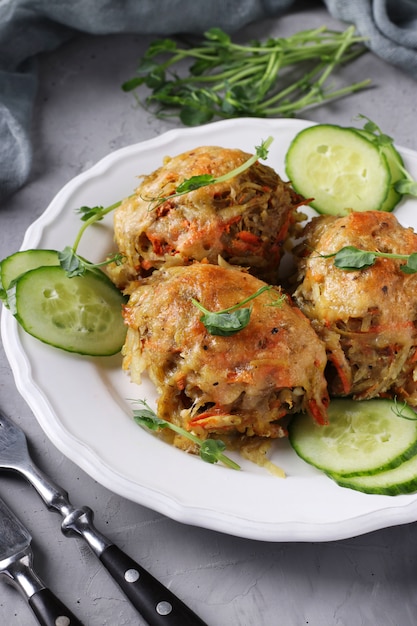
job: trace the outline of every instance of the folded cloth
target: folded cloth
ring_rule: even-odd
[[[88,33],[96,35],[123,33],[145,34],[158,36],[185,33],[201,34],[212,26],[218,26],[229,32],[234,32],[252,22],[272,16],[276,17],[288,11],[296,4],[296,0],[212,0],[201,9],[201,4],[192,0],[97,0],[90,2],[82,0],[0,0],[0,202],[26,182],[30,169],[32,153],[30,134],[31,116],[36,90],[36,73],[33,62],[38,53],[51,51],[77,33]],[[417,79],[417,3],[413,0],[324,0],[330,14],[334,17],[355,25],[359,33],[368,37],[370,49],[387,61],[400,67]]]
[[[373,52],[388,62],[403,69],[417,79],[417,0],[323,0],[332,16],[349,23],[355,24],[358,34],[368,38],[367,45]]]

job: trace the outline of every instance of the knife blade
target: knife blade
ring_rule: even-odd
[[[82,623],[72,613],[53,593],[50,589],[46,587],[33,568],[33,552],[31,546],[32,539],[28,530],[0,497],[0,574],[6,577],[7,581],[19,589],[27,600],[39,623],[43,626],[82,626]]]

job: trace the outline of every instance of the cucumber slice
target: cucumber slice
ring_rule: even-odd
[[[417,414],[409,407],[401,407],[403,418],[395,414],[396,403],[390,400],[380,399],[357,401],[343,398],[332,400],[329,407],[329,425],[319,426],[305,414],[295,415],[289,426],[289,440],[296,453],[304,460],[327,473],[347,477],[375,473],[396,467],[417,453]]]
[[[387,161],[391,176],[391,181],[388,194],[380,209],[382,211],[391,212],[402,198],[402,194],[396,191],[394,186],[396,182],[404,177],[401,166],[404,166],[403,159],[396,149],[392,144],[383,145],[377,144],[377,138],[370,132],[363,129],[352,129],[359,133],[370,141],[373,142],[384,155]]]
[[[354,130],[334,125],[321,124],[307,128],[297,134],[287,151],[285,165],[287,175],[296,191],[306,198],[313,198],[310,205],[320,213],[332,215],[345,215],[352,211],[381,210],[390,190],[391,176],[385,155],[369,140]]]
[[[68,278],[62,267],[47,267],[43,266],[27,271],[17,279],[14,286],[15,312],[16,319],[27,332],[43,342],[70,352],[94,356],[105,356],[114,354],[120,351],[125,339],[126,329],[122,316],[122,305],[125,301],[124,296],[101,271],[86,271],[85,275]]]
[[[369,494],[394,495],[408,494],[417,491],[417,455],[416,455],[395,468],[372,475],[349,477],[334,475],[330,475],[340,486],[349,488]]]
[[[58,252],[53,250],[35,249],[31,249],[17,252],[7,257],[0,262],[0,287],[1,297],[7,305],[7,292],[11,287],[13,283],[20,275],[29,270],[42,266],[59,265]]]

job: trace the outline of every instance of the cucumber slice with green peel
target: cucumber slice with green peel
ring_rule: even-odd
[[[403,159],[396,149],[392,144],[382,144],[378,143],[378,138],[369,131],[362,129],[352,129],[359,133],[370,141],[373,142],[384,155],[387,161],[387,164],[390,170],[391,178],[390,188],[387,197],[381,206],[380,210],[390,212],[395,208],[402,198],[402,194],[396,191],[394,184],[404,177],[401,167],[404,167]]]
[[[392,496],[412,493],[417,491],[417,455],[401,463],[398,467],[371,475],[347,477],[328,474],[334,481],[341,486],[370,494],[391,495]]]
[[[285,161],[286,173],[296,191],[308,199],[314,198],[309,204],[320,213],[332,215],[345,215],[352,211],[381,210],[391,188],[391,176],[386,157],[373,143],[355,130],[334,125],[319,124],[305,129],[296,135],[287,152]]]
[[[16,318],[25,331],[43,342],[70,352],[93,356],[106,356],[115,354],[120,351],[125,339],[126,329],[122,316],[122,304],[127,300],[107,277],[100,271],[86,271],[84,275],[68,278],[64,270],[58,266],[43,266],[25,272],[18,278],[13,286]]]
[[[48,266],[59,265],[58,252],[53,250],[37,249],[31,249],[29,250],[19,251],[3,259],[0,264],[0,287],[5,293],[9,289],[14,281],[21,275],[27,271],[42,266]]]
[[[306,414],[295,415],[289,426],[289,440],[296,453],[307,462],[329,474],[347,477],[373,474],[393,468],[417,454],[417,415],[410,407],[401,405],[402,418],[398,414],[398,406],[394,401],[383,399],[357,401],[343,398],[331,400],[328,411],[329,425],[319,426]]]

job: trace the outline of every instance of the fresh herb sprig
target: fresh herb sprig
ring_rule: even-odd
[[[149,429],[153,431],[157,431],[161,429],[168,428],[197,445],[200,457],[207,462],[213,464],[219,461],[228,467],[237,470],[242,469],[239,465],[222,452],[227,448],[223,441],[216,439],[208,439],[203,441],[196,436],[177,425],[158,417],[156,413],[151,409],[145,400],[138,400],[137,402],[142,408],[133,410],[134,421],[141,426]]]
[[[239,166],[220,176],[214,176],[210,174],[195,175],[185,180],[178,185],[175,192],[167,196],[161,196],[156,198],[144,199],[150,201],[149,210],[153,210],[165,202],[171,199],[212,184],[221,183],[225,182],[239,175],[248,169],[260,159],[267,159],[270,146],[274,139],[270,135],[267,139],[262,141],[260,145],[255,147],[255,152],[252,156]]]
[[[80,256],[77,252],[78,246],[85,231],[89,226],[98,221],[102,220],[104,216],[117,208],[121,204],[121,200],[107,207],[99,206],[91,207],[83,206],[76,210],[81,214],[81,219],[84,223],[79,230],[75,240],[72,246],[66,246],[63,250],[58,252],[58,256],[61,266],[65,271],[67,276],[70,278],[83,275],[88,270],[95,270],[112,262],[121,263],[122,255],[118,253],[100,263],[93,263]]]
[[[408,274],[412,274],[417,272],[417,253],[413,253],[408,255],[389,253],[385,253],[377,251],[362,250],[352,246],[345,246],[336,252],[329,254],[319,254],[324,258],[334,258],[334,265],[338,268],[344,270],[349,270],[353,271],[370,267],[375,264],[377,258],[396,259],[406,261],[399,266],[401,271]]]
[[[249,307],[242,307],[265,292],[271,290],[273,286],[264,285],[254,293],[238,303],[225,309],[216,312],[210,311],[203,306],[198,300],[192,298],[191,301],[203,314],[200,318],[200,320],[206,328],[210,334],[221,336],[231,336],[244,329],[249,323],[252,309]],[[271,306],[281,306],[286,295],[282,295],[269,304]]]
[[[395,162],[398,169],[402,174],[404,178],[399,180],[394,183],[394,188],[399,194],[417,196],[417,182],[404,166],[404,164],[399,154],[395,148],[391,153],[391,158],[395,159]],[[364,115],[360,114],[357,119],[366,120],[366,122],[363,127],[364,130],[372,134],[372,142],[377,146],[383,148],[389,146],[394,148],[394,139],[383,132],[377,124]]]
[[[355,35],[355,29],[352,25],[343,32],[332,31],[324,26],[298,32],[286,38],[269,38],[264,42],[252,41],[247,45],[241,45],[232,41],[230,36],[219,28],[210,28],[197,45],[182,45],[170,38],[153,41],[139,62],[135,77],[122,84],[122,89],[127,92],[135,90],[142,85],[152,91],[143,101],[138,98],[139,103],[150,109],[159,117],[178,116],[184,125],[193,126],[207,123],[215,117],[230,118],[246,116],[267,117],[279,116],[290,117],[309,107],[351,94],[368,86],[371,81],[365,80],[337,89],[327,88],[327,81],[336,68],[351,61],[367,50],[363,44],[366,38]],[[184,73],[184,63],[190,63]]]

